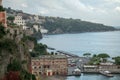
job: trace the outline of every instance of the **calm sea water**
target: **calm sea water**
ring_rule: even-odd
[[[77,77],[73,76],[69,77],[68,76],[66,80],[120,80],[120,75],[118,74],[114,74],[113,73],[114,77],[107,77],[100,74],[82,74],[81,76]]]
[[[68,34],[52,35],[45,35],[43,39],[38,42],[40,42],[46,44],[50,47],[56,48],[57,50],[61,50],[73,53],[74,54],[78,54],[76,55],[82,56],[83,54],[88,52],[94,54],[104,53],[108,53],[111,56],[120,56],[120,31],[115,31],[111,32],[98,32],[86,33],[72,34]]]
[[[52,35],[48,35],[44,36],[44,38],[38,42],[40,42],[46,44],[50,47],[56,48],[57,50],[61,50],[73,53],[78,55],[81,56],[83,55],[83,53],[89,52],[93,54],[106,53],[107,53],[111,56],[120,56],[120,31],[116,31],[112,32],[98,32],[86,33],[72,34],[68,34]],[[98,74],[83,74],[79,77],[71,76],[66,78],[66,80],[120,80],[120,75],[115,74],[113,78],[112,76],[111,78]]]

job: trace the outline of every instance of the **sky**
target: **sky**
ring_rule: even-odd
[[[23,10],[23,12],[27,12],[27,13],[39,15],[46,16],[60,17],[69,18],[79,19],[92,22],[106,24],[104,25],[116,26],[120,26],[120,0],[3,0],[3,3],[4,7],[11,7],[12,9]]]

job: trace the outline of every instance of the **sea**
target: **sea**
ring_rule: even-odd
[[[111,31],[107,32],[89,32],[83,33],[67,34],[63,34],[49,35],[45,35],[44,34],[43,39],[42,39],[37,42],[45,44],[49,47],[55,48],[56,50],[60,50],[65,51],[70,53],[75,54],[79,56],[83,56],[84,53],[91,53],[92,55],[95,54],[106,53],[110,55],[111,57],[120,56],[120,31]],[[98,74],[82,74],[80,77],[70,76],[65,79],[68,80],[120,80],[120,76],[119,74],[115,74],[115,76],[111,78]]]

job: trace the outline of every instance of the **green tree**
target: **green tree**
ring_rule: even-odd
[[[108,57],[109,58],[111,57],[109,55],[105,53],[100,53],[102,54],[98,54],[98,57],[102,59],[103,62],[106,62]]]
[[[4,6],[0,6],[0,12],[3,11],[4,11],[6,10],[2,7]]]
[[[17,30],[14,30],[14,33],[13,38],[15,39],[17,36]]]
[[[11,62],[13,63],[8,64],[7,69],[8,73],[10,71],[20,71],[22,68],[20,61],[19,61],[15,59]]]
[[[94,53],[93,57],[97,57],[96,53],[95,55]]]
[[[2,37],[6,35],[5,28],[0,22],[0,38],[4,38]]]
[[[32,76],[32,74],[27,71],[23,69],[22,69],[20,73],[20,79],[23,80],[31,80]]]
[[[58,53],[55,53],[55,55],[58,55]]]
[[[115,62],[115,64],[120,65],[120,56],[114,58]]]
[[[15,18],[14,16],[10,16],[6,19],[8,20],[13,23],[13,22]]]
[[[84,53],[83,56],[88,57],[92,56],[91,55],[91,53]]]
[[[28,40],[33,41],[36,46],[37,44],[37,39],[33,37],[29,36],[25,36],[25,33],[24,36],[22,39],[23,43],[24,42]]]
[[[34,51],[40,55],[44,55],[48,54],[47,51],[47,45],[40,43],[38,44],[36,44],[34,48]]]
[[[32,75],[32,80],[36,80],[36,79],[35,75]]]
[[[3,49],[4,50],[12,54],[13,54],[17,53],[17,49],[16,48],[18,47],[16,43],[15,44],[14,40],[8,39],[4,39],[0,41],[0,53]]]
[[[51,52],[51,55],[54,55],[54,52]]]
[[[95,54],[94,54],[91,59],[89,63],[91,65],[95,64],[93,65],[99,65],[100,63],[101,62],[99,57]]]

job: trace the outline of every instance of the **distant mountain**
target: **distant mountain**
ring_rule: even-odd
[[[120,29],[120,26],[115,26],[116,29]]]
[[[55,17],[39,16],[39,17],[41,21],[40,22],[36,22],[41,25],[46,29],[47,29],[49,34],[54,34],[69,33],[74,33],[89,32],[96,32],[109,31],[113,31],[117,30],[115,27],[103,25],[103,24],[94,23],[80,20],[81,19],[76,19],[68,18],[70,19],[65,18]],[[13,15],[14,16],[20,13],[23,17],[23,18],[27,20],[28,27],[29,26],[30,26],[34,24],[35,23],[34,20],[30,20],[31,18],[29,17],[34,17],[34,15],[25,13],[23,11],[19,10],[14,10],[10,8],[6,8],[6,10],[9,16]]]

